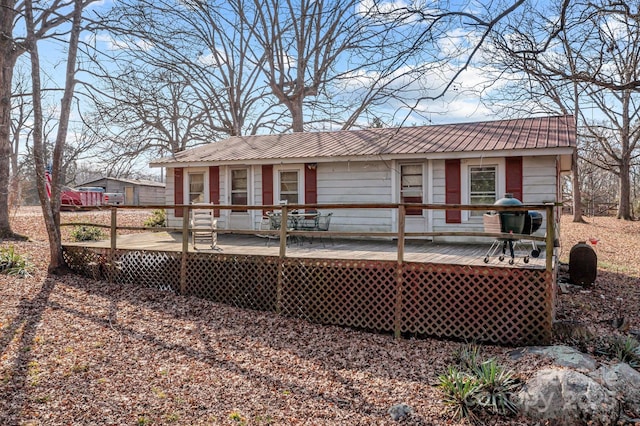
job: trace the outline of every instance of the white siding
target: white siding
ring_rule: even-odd
[[[391,175],[392,171],[386,163],[381,161],[369,162],[319,163],[317,171],[318,203],[379,203],[392,202]],[[391,210],[383,209],[345,209],[341,210],[334,210],[330,229],[351,232],[363,231],[374,232],[390,232],[392,228],[392,219]]]
[[[528,203],[532,203],[555,202],[557,192],[556,183],[557,179],[556,174],[556,158],[553,156],[542,156],[538,157],[523,157],[523,202]]]
[[[390,203],[397,202],[397,191],[393,187],[395,181],[391,162],[377,161],[318,163],[317,170],[318,204],[363,203]],[[523,203],[536,203],[555,201],[557,192],[556,183],[556,156],[523,157]],[[331,230],[351,232],[392,232],[395,228],[395,214],[393,209],[334,209],[331,225]],[[445,224],[445,210],[434,210],[432,214],[432,231],[482,231],[483,227],[481,218],[466,219],[460,224]],[[445,160],[434,160],[430,162],[433,188],[425,188],[425,192],[430,194],[430,201],[436,204],[445,204]],[[257,206],[262,204],[262,188],[263,182],[262,169],[260,165],[252,167],[252,184],[250,202]],[[220,166],[220,203],[229,205],[228,186],[228,167]],[[165,200],[166,204],[174,204],[174,169],[167,169]],[[255,229],[259,228],[261,217],[261,211],[254,211],[250,225]],[[173,211],[169,211],[168,216],[169,226],[181,226],[183,219],[174,217]],[[219,220],[220,228],[226,227],[228,210]],[[504,187],[504,175],[499,180]],[[462,194],[463,204],[468,194]],[[329,213],[329,209],[322,209],[321,213]],[[499,173],[504,174],[504,167],[500,167]],[[503,186],[498,193],[504,194]],[[544,234],[544,228],[537,233]],[[185,168],[185,178],[189,172]]]
[[[174,172],[175,168],[167,168],[166,181],[165,203],[168,205],[174,204],[174,191],[175,185]],[[173,227],[177,227],[182,226],[182,218],[176,218],[173,209],[167,210],[167,221],[168,226]]]

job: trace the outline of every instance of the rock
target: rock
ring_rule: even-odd
[[[590,377],[610,390],[616,392],[622,400],[624,410],[629,414],[635,417],[640,417],[640,372],[632,368],[626,363],[619,363],[612,365],[603,365],[595,371],[589,374]]]
[[[580,371],[587,372],[594,371],[597,367],[597,363],[595,359],[589,355],[581,352],[574,348],[562,345],[555,345],[557,346],[535,347],[526,348],[527,352],[549,357],[553,359],[554,364],[558,366],[572,368]]]
[[[404,403],[400,403],[402,404],[397,404],[391,407],[388,411],[393,421],[401,421],[407,418],[414,410],[408,405]]]
[[[559,426],[598,425],[615,425],[618,419],[620,410],[619,403],[612,392],[588,376],[573,370],[554,368],[539,370],[527,383],[515,398],[521,409],[522,414],[531,419],[538,421],[550,421],[550,424]]]

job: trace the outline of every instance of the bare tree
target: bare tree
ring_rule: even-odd
[[[0,209],[0,236],[15,236],[9,222],[9,208],[8,203],[10,163],[12,149],[11,116],[12,83],[14,71],[18,58],[33,47],[38,41],[50,38],[61,41],[70,31],[60,28],[68,22],[73,11],[74,0],[54,0],[41,4],[30,3],[31,29],[31,34],[27,34],[27,2],[17,2],[13,0],[0,0],[0,31],[3,35],[0,39]],[[83,0],[83,7],[97,0]]]
[[[77,64],[76,60],[80,36],[83,10],[88,3],[81,0],[73,0],[71,10],[67,11],[67,19],[71,20],[69,35],[64,93],[61,101],[59,122],[58,122],[56,139],[52,155],[52,178],[51,199],[46,193],[44,177],[45,164],[44,139],[43,131],[44,125],[41,94],[40,61],[36,28],[37,21],[34,15],[34,8],[32,0],[26,0],[24,4],[24,15],[26,31],[26,41],[28,46],[32,72],[33,123],[33,147],[35,171],[38,192],[50,245],[50,262],[48,270],[52,273],[59,273],[67,269],[62,253],[62,245],[60,229],[60,179],[73,97]]]
[[[534,99],[562,105],[572,105],[567,110],[576,114],[582,134],[582,140],[591,139],[597,146],[597,151],[602,154],[598,164],[618,177],[618,218],[632,220],[631,197],[631,169],[637,156],[639,129],[634,124],[640,117],[639,93],[640,81],[637,74],[640,67],[640,24],[637,11],[632,11],[629,4],[600,1],[592,2],[572,2],[565,0],[554,10],[528,10],[526,16],[515,17],[514,23],[502,31],[506,36],[499,40],[498,47],[509,58],[507,62],[522,77],[528,78],[526,87]]]

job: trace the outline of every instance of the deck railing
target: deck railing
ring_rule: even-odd
[[[302,316],[319,322],[393,331],[398,338],[402,331],[415,330],[421,333],[460,338],[470,338],[503,343],[521,342],[539,343],[549,341],[554,305],[553,267],[555,232],[554,204],[533,204],[518,206],[415,204],[291,204],[287,205],[252,206],[210,205],[214,210],[280,210],[283,224],[292,210],[397,209],[397,230],[393,232],[293,231],[284,226],[277,230],[217,229],[222,234],[278,235],[280,239],[278,258],[246,261],[242,256],[209,255],[189,253],[190,209],[202,209],[203,205],[173,205],[115,206],[110,208],[110,225],[72,222],[63,226],[90,225],[110,228],[110,247],[105,254],[106,277],[117,277],[117,269],[122,256],[117,247],[117,230],[160,230],[181,232],[182,250],[166,259],[172,266],[176,280],[171,287],[182,294],[202,292],[218,301],[218,290],[231,300],[271,288],[275,292],[270,296],[253,295],[260,300],[239,305],[272,310],[280,314],[295,316],[301,308],[306,313]],[[445,236],[501,238],[505,239],[542,241],[546,243],[545,270],[509,269],[490,277],[482,267],[460,268],[444,268],[405,261],[405,239],[413,237],[441,237]],[[545,211],[547,236],[462,231],[406,232],[406,210],[425,210],[514,211]],[[378,262],[374,267],[368,263],[340,261],[325,263],[299,261],[287,256],[287,239],[289,235],[313,237],[383,237],[397,239],[397,261]],[[118,226],[118,211],[132,209],[182,209],[182,227],[158,227]],[[373,309],[372,318],[358,322],[351,319],[352,292],[357,288],[365,294],[370,283],[382,286],[391,299],[379,300],[378,293],[360,297]],[[292,303],[300,292],[307,292],[320,301],[329,296],[336,298],[308,307],[309,294]],[[215,281],[228,276],[248,283],[235,283],[243,288],[239,293],[226,287],[235,284]],[[443,306],[444,311],[422,312],[424,306]],[[334,291],[326,285],[334,280],[339,290]],[[212,282],[207,268],[217,268]],[[203,266],[206,262],[202,256],[216,264]],[[319,314],[312,309],[323,309]],[[307,287],[297,288],[306,282]]]
[[[388,238],[397,240],[397,259],[399,264],[404,261],[404,247],[406,238],[427,237],[482,237],[518,240],[522,239],[545,242],[545,265],[547,272],[553,269],[553,253],[556,230],[554,211],[560,205],[556,203],[534,204],[526,204],[519,206],[443,204],[388,203],[378,203],[374,204],[287,204],[250,206],[246,205],[209,205],[205,204],[191,205],[177,205],[111,206],[111,225],[81,222],[62,223],[61,226],[77,226],[82,225],[109,228],[110,242],[113,252],[117,249],[117,230],[147,230],[177,232],[182,232],[182,253],[188,253],[189,236],[192,230],[190,226],[190,211],[195,208],[217,210],[240,210],[281,211],[282,223],[286,223],[290,212],[296,210],[382,209],[397,209],[397,232],[365,232],[292,230],[283,225],[280,230],[218,229],[218,234],[234,234],[279,236],[280,244],[280,257],[285,259],[287,248],[287,236],[310,237],[345,237]],[[515,212],[544,211],[546,218],[546,229],[553,231],[541,236],[525,234],[495,233],[475,231],[406,232],[406,213],[407,209],[437,210]],[[166,210],[182,210],[182,227],[172,227],[118,226],[117,221],[118,210],[137,210],[161,209]],[[104,207],[79,207],[77,211],[104,210]]]

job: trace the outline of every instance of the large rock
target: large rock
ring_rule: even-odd
[[[595,359],[589,355],[581,352],[572,347],[561,345],[557,345],[553,346],[549,346],[527,347],[520,350],[524,353],[531,353],[541,355],[553,359],[554,364],[558,366],[572,368],[584,372],[594,371],[597,367],[597,363]],[[513,353],[511,357],[515,357],[519,354]]]
[[[595,371],[589,374],[589,376],[605,387],[617,393],[619,397],[623,402],[623,408],[629,414],[635,417],[640,417],[640,373],[625,363],[619,363],[612,365],[604,365]]]
[[[551,424],[559,426],[598,425],[615,425],[619,416],[620,408],[614,392],[610,391],[593,379],[577,371],[555,368],[548,368],[539,371],[529,380],[517,395],[517,400],[524,415],[534,420],[542,421],[549,420]]]

